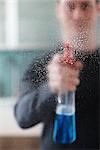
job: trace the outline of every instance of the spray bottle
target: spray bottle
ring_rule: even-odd
[[[67,91],[64,93],[62,93],[58,95],[58,103],[56,109],[56,114],[54,122],[53,137],[53,139],[54,143],[65,144],[69,144],[75,141],[76,139],[76,130],[75,113],[75,92]],[[73,58],[72,48],[69,44],[65,44],[64,47],[64,64],[74,66],[75,60]]]

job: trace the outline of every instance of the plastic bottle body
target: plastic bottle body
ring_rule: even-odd
[[[58,97],[58,102],[56,110],[56,115],[54,125],[53,137],[53,141],[56,143],[65,144],[74,142],[76,138],[76,130],[75,115],[75,93],[73,92],[68,92],[63,94],[59,96]]]

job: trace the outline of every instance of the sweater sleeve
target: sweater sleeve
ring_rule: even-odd
[[[32,63],[29,67],[25,73],[21,82],[20,94],[18,102],[15,104],[14,111],[15,117],[18,123],[21,128],[28,128],[33,126],[40,122],[44,122],[48,119],[50,118],[56,107],[57,99],[57,95],[53,94],[50,89],[48,85],[47,76],[46,67],[48,63],[47,59],[43,58],[43,59],[32,62]]]

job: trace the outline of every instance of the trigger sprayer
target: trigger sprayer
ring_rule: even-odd
[[[54,122],[53,137],[53,141],[56,143],[63,144],[67,144],[67,143],[69,144],[75,141],[76,139],[76,129],[75,112],[75,92],[67,91],[58,95],[58,102],[56,108],[56,113]],[[67,65],[67,64],[72,66],[73,68],[75,61],[73,57],[73,53],[72,48],[69,44],[65,44],[64,47],[64,59],[63,63]]]

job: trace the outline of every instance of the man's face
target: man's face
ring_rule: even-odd
[[[57,14],[63,27],[65,32],[68,34],[70,32],[71,35],[71,32],[74,33],[82,32],[82,30],[86,30],[86,32],[88,32],[93,29],[94,25],[95,26],[97,11],[96,9],[97,9],[96,5],[96,0],[60,0],[57,7]]]

